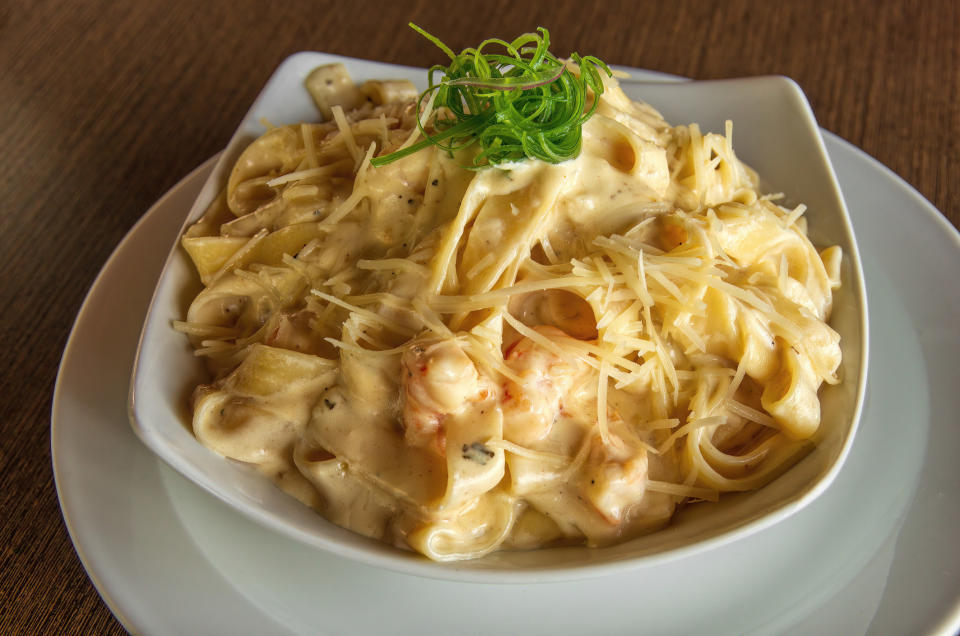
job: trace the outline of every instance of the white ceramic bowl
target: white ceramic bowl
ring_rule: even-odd
[[[131,384],[129,407],[132,426],[143,442],[174,469],[248,517],[300,541],[369,564],[418,575],[457,580],[520,583],[577,578],[648,565],[693,554],[747,536],[780,521],[809,503],[829,486],[848,453],[860,415],[867,365],[867,310],[861,266],[849,218],[812,111],[798,85],[784,77],[755,78],[698,82],[621,82],[629,96],[649,102],[673,124],[696,122],[706,131],[723,132],[725,119],[733,120],[735,149],[739,157],[757,170],[767,188],[807,204],[811,239],[818,245],[840,245],[844,251],[843,286],[836,295],[831,325],[841,334],[843,383],[821,390],[824,436],[815,449],[792,469],[760,491],[723,497],[719,503],[685,507],[668,529],[605,549],[561,548],[521,552],[498,552],[478,560],[440,564],[339,528],[284,493],[248,467],[218,455],[197,443],[191,431],[190,392],[206,375],[185,337],[172,329],[171,321],[182,318],[191,299],[200,289],[189,259],[175,243],[164,267],[142,333]],[[184,225],[194,222],[218,193],[241,149],[264,130],[261,117],[276,125],[315,120],[319,116],[302,83],[307,73],[318,65],[342,61],[354,79],[408,78],[424,89],[424,70],[308,52],[290,56],[274,73],[244,119],[187,216]]]

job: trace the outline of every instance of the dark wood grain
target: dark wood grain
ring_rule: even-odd
[[[467,14],[462,3],[287,0],[283,3],[166,1],[45,1],[0,3],[0,207],[0,330],[3,346],[0,422],[0,633],[123,633],[81,568],[67,535],[56,500],[49,455],[49,411],[54,379],[69,327],[92,280],[115,245],[152,202],[192,168],[222,148],[264,81],[285,56],[304,49],[421,66],[437,61],[437,51],[403,26],[411,19],[443,37],[454,48],[471,45],[492,34],[512,36],[541,24],[550,28],[558,51],[578,50],[617,63],[698,78],[780,74],[795,78],[806,92],[822,125],[867,151],[910,182],[956,226],[960,224],[960,66],[960,4],[952,0],[927,1],[777,2],[739,0],[666,2],[486,1]]]

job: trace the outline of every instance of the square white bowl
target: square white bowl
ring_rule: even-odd
[[[791,515],[827,489],[847,456],[860,417],[867,371],[867,310],[862,271],[849,217],[812,111],[799,86],[784,76],[696,82],[621,80],[627,95],[651,103],[671,124],[699,123],[702,130],[723,133],[726,119],[732,120],[736,155],[758,171],[766,190],[786,193],[788,199],[806,203],[811,238],[817,246],[840,245],[844,254],[841,289],[835,294],[831,326],[841,334],[841,384],[821,389],[822,435],[813,451],[778,479],[756,492],[722,496],[720,503],[684,507],[667,529],[609,548],[569,547],[530,551],[502,551],[474,561],[440,564],[339,528],[283,492],[248,466],[224,458],[199,444],[192,433],[189,397],[196,384],[207,380],[205,370],[183,334],[173,330],[172,321],[182,319],[200,284],[187,255],[174,243],[160,278],[142,333],[131,382],[129,408],[132,426],[142,441],[175,470],[246,516],[297,540],[372,565],[413,574],[453,580],[521,583],[579,578],[665,562],[743,538]],[[320,116],[303,86],[304,77],[317,65],[342,62],[355,80],[408,78],[423,90],[426,76],[424,70],[304,51],[287,58],[273,74],[224,151],[184,222],[184,227],[198,219],[223,186],[233,163],[248,143],[263,132],[262,117],[277,125],[316,120]]]

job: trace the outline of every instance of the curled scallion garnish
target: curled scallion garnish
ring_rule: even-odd
[[[437,38],[411,23],[411,27],[447,54],[451,61],[448,66],[436,65],[429,69],[429,87],[419,97],[418,114],[433,95],[433,108],[427,119],[432,121],[432,133],[418,117],[418,125],[424,138],[416,144],[370,161],[376,168],[434,145],[451,153],[475,144],[481,146],[470,167],[474,169],[531,158],[556,163],[575,158],[580,153],[582,125],[596,110],[603,87],[600,70],[612,75],[608,66],[596,57],[571,54],[570,58],[579,68],[579,76],[549,51],[549,31],[542,27],[508,42],[494,38],[456,54]],[[587,108],[588,88],[596,96]],[[484,52],[496,47],[504,52]]]

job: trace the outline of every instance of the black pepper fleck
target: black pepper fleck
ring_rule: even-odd
[[[328,409],[333,410],[336,405],[335,403],[326,398],[324,398],[324,403],[327,407]]]
[[[485,466],[489,459],[494,457],[495,453],[487,448],[485,445],[479,442],[475,442],[469,445],[463,443],[461,450],[463,458]]]

